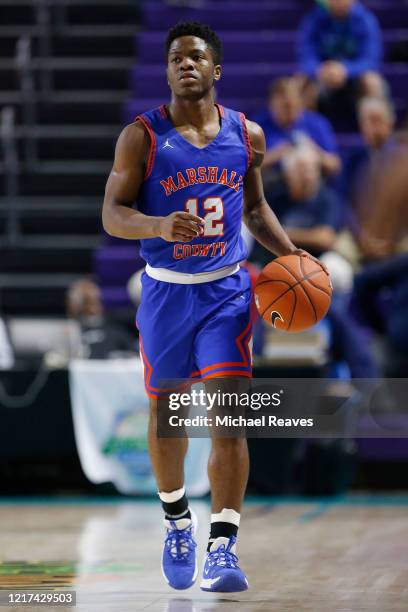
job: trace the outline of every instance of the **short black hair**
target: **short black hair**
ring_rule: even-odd
[[[184,22],[180,22],[171,28],[168,33],[166,41],[166,55],[168,55],[171,44],[176,39],[183,36],[194,36],[204,40],[211,49],[213,57],[214,63],[216,65],[220,64],[222,60],[222,44],[217,34],[206,25],[195,21],[188,21]]]

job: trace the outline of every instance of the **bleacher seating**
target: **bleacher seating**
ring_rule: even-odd
[[[44,2],[33,0],[0,0],[0,109],[12,105],[16,113],[16,137],[20,171],[17,197],[12,198],[11,204],[19,217],[20,233],[11,245],[5,233],[7,210],[11,203],[5,194],[4,165],[0,166],[0,283],[2,309],[8,314],[61,314],[64,309],[64,292],[73,278],[92,272],[92,252],[100,244],[101,232],[100,214],[105,183],[112,161],[115,141],[122,123],[122,101],[127,95],[129,69],[133,61],[133,42],[138,22],[138,3],[125,0],[63,0]],[[27,109],[14,56],[17,42],[23,36],[30,38],[32,56],[28,65],[34,81],[34,90],[30,100],[35,123],[27,123]],[[28,141],[36,157],[27,158],[26,151]]]
[[[145,3],[143,10],[143,29],[135,38],[136,53],[139,61],[132,69],[131,80],[133,97],[125,104],[124,113],[126,122],[144,109],[157,106],[169,94],[163,68],[164,42],[167,28],[179,20],[192,19],[207,23],[216,30],[224,45],[223,76],[217,88],[220,100],[224,105],[244,111],[250,117],[264,107],[269,83],[278,76],[295,73],[296,69],[296,32],[302,16],[315,4],[311,1],[292,0],[282,3],[275,0],[265,1],[259,0],[251,3],[237,2],[232,3],[208,1],[197,7],[175,7],[165,6],[161,3]],[[376,13],[383,30],[385,51],[384,72],[389,83],[400,122],[405,115],[407,106],[406,93],[408,86],[408,64],[391,62],[396,48],[408,40],[408,4],[403,0],[372,0],[365,3]],[[342,149],[355,145],[356,141],[354,134],[339,135]],[[339,124],[343,133],[348,131],[340,117]]]
[[[15,108],[17,121],[16,137],[20,163],[19,192],[12,204],[20,219],[21,236],[11,245],[5,238],[6,216],[10,201],[5,197],[4,164],[0,164],[0,247],[0,286],[3,310],[10,314],[60,314],[64,307],[63,296],[68,283],[79,275],[95,272],[103,284],[104,294],[112,306],[126,302],[125,288],[109,285],[109,271],[105,271],[109,252],[92,252],[100,244],[101,230],[100,213],[106,177],[111,164],[115,139],[122,123],[131,121],[138,113],[168,100],[169,92],[165,77],[164,42],[167,29],[179,20],[194,19],[205,22],[216,29],[224,44],[225,60],[222,79],[218,88],[220,102],[252,116],[264,106],[268,84],[276,76],[293,72],[296,68],[295,40],[300,18],[314,3],[310,0],[235,2],[216,2],[212,0],[192,6],[175,6],[158,1],[140,3],[136,0],[52,0],[43,3],[35,0],[0,0],[0,108],[11,105]],[[385,49],[384,68],[400,120],[405,116],[408,82],[408,64],[393,62],[395,50],[408,41],[408,3],[404,0],[368,0],[368,4],[378,16],[384,33]],[[14,58],[16,43],[21,36],[30,36],[32,53],[30,67],[34,80],[35,123],[27,124],[27,111]],[[337,140],[343,155],[358,143],[358,135],[343,126]],[[130,270],[129,262],[136,250],[127,244],[118,255],[123,269]],[[34,147],[36,159],[27,160],[27,142]],[[48,14],[38,11],[44,5],[51,7]]]

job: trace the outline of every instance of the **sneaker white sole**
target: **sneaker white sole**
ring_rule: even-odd
[[[247,590],[249,587],[248,581],[245,576],[244,583],[240,578],[238,579],[230,578],[226,580],[222,575],[212,579],[207,579],[203,578],[200,585],[200,589],[204,591],[211,592],[227,593],[230,592],[241,592]]]
[[[207,557],[206,553],[203,561],[202,568],[202,572],[203,576],[200,585],[200,589],[207,592],[217,592],[221,593],[236,592],[241,592],[246,590],[250,587],[247,579],[244,574],[244,583],[240,580],[230,579],[225,582],[225,576],[218,576],[215,578],[205,578],[204,573],[205,565]],[[221,584],[218,583],[221,581]]]

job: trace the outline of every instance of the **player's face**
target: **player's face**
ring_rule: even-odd
[[[373,108],[371,109],[367,109],[361,113],[359,120],[360,124],[360,129],[364,139],[370,147],[377,148],[383,145],[391,135],[393,128],[393,123],[386,110]]]
[[[181,97],[198,99],[210,91],[213,86],[215,81],[219,80],[221,75],[221,65],[214,65],[212,52],[204,40],[193,36],[183,36],[174,40],[170,47],[168,56],[167,75],[168,83],[174,95]]]
[[[347,16],[355,0],[327,0],[327,6],[331,14],[335,17],[339,18],[343,18]]]

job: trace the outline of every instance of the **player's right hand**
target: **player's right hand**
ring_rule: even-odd
[[[188,242],[203,234],[204,219],[186,212],[176,211],[161,219],[159,230],[160,232],[160,237],[169,242],[174,242],[178,241],[183,242]]]

